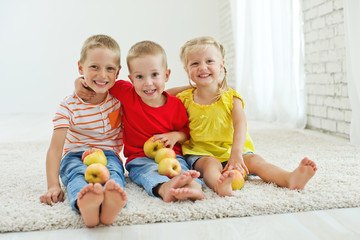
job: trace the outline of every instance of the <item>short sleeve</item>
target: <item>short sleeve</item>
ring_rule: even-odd
[[[177,94],[176,96],[184,105],[187,110],[189,103],[189,99],[191,99],[192,95],[192,93],[193,89],[188,89],[184,91]]]
[[[71,127],[70,126],[70,114],[71,110],[69,108],[69,104],[68,106],[67,101],[69,97],[65,97],[61,102],[53,119],[54,129],[66,127],[67,128]]]
[[[127,99],[132,92],[133,84],[132,86],[131,82],[123,80],[117,80],[114,85],[109,91],[115,98],[122,102],[127,100]]]
[[[229,106],[231,108],[228,110],[232,111],[233,105],[233,98],[236,97],[240,99],[242,103],[242,107],[244,108],[244,102],[242,96],[235,90],[231,88],[229,90],[225,92],[222,96],[222,101],[224,102],[225,106]]]

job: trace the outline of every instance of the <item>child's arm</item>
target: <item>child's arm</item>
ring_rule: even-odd
[[[232,148],[229,160],[224,170],[231,169],[237,169],[241,170],[243,168],[248,174],[248,170],[244,162],[242,155],[243,150],[245,143],[247,127],[247,123],[245,114],[243,109],[241,99],[234,97],[233,102],[233,108],[232,112],[233,124],[234,131]]]
[[[77,96],[78,96],[85,101],[88,101],[93,98],[96,94],[93,90],[88,87],[83,77],[78,77],[75,81],[74,86],[75,84],[75,91]]]
[[[47,192],[40,197],[40,201],[49,205],[52,205],[52,203],[56,203],[63,200],[64,194],[60,186],[59,176],[61,157],[62,159],[62,153],[67,131],[67,128],[59,128],[54,130],[51,141],[50,146],[48,150],[46,160],[46,164],[47,182],[48,188]]]
[[[173,96],[175,96],[179,93],[185,90],[193,88],[189,85],[185,86],[171,88],[166,90],[167,93]]]
[[[193,87],[189,85],[186,86],[184,86],[176,87],[165,90],[167,93],[173,96],[175,96],[179,93],[188,89],[190,89]],[[231,86],[230,87],[234,89],[236,89]]]
[[[171,132],[162,134],[158,134],[154,135],[154,141],[159,140],[159,141],[164,143],[164,146],[169,148],[173,148],[176,143],[180,143],[181,144],[186,141],[188,137],[187,136],[184,132],[180,131],[175,131]]]

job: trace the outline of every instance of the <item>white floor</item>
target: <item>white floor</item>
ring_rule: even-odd
[[[115,227],[101,227],[90,229],[68,229],[51,231],[29,232],[4,233],[0,235],[0,239],[24,239],[28,240],[55,239],[104,239],[108,240],[115,239],[154,239],[158,240],[165,239],[170,239],[174,240],[179,239],[189,240],[194,239],[254,239],[258,240],[265,239],[277,239],[275,240],[289,239],[293,240],[298,239],[344,239],[348,240],[353,239],[360,239],[360,208],[350,208],[346,209],[336,209],[320,211],[250,217],[185,222],[138,225]],[[40,114],[24,115],[18,114],[17,115],[5,116],[0,115],[0,142],[19,141],[42,140],[50,139],[51,135],[51,114]]]

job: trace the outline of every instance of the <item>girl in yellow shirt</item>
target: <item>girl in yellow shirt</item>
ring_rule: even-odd
[[[267,182],[272,182],[282,187],[293,189],[303,189],[306,184],[315,173],[317,169],[316,164],[311,160],[305,157],[294,171],[288,172],[266,161],[260,156],[254,153],[254,148],[252,140],[247,130],[247,123],[244,111],[244,103],[242,97],[234,90],[228,87],[226,81],[226,70],[224,66],[225,51],[222,45],[210,37],[199,37],[185,43],[181,50],[180,56],[190,80],[191,88],[176,95],[184,104],[189,117],[190,139],[182,145],[182,149],[190,166],[200,172],[206,184],[221,196],[233,196],[231,185],[234,178],[234,172],[225,170],[237,169],[241,172],[245,170],[247,174],[255,174]]]

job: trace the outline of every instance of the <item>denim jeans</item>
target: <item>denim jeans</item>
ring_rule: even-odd
[[[65,155],[61,161],[60,168],[60,176],[62,183],[66,186],[67,194],[71,206],[75,211],[79,212],[77,205],[77,193],[88,184],[85,180],[84,175],[87,165],[83,164],[81,159],[83,151],[79,152],[70,152]],[[107,167],[110,173],[110,179],[112,179],[122,187],[125,187],[125,183],[124,170],[122,163],[117,155],[112,151],[104,151],[105,155],[107,158]]]
[[[126,168],[129,172],[129,176],[133,182],[143,187],[148,194],[152,196],[159,197],[155,195],[153,191],[155,187],[161,184],[170,180],[167,176],[160,175],[158,172],[158,164],[152,159],[145,157],[140,157],[132,160],[126,165]],[[189,170],[189,168],[183,156],[177,155],[176,157],[180,164],[183,172]],[[203,185],[202,181],[198,179],[194,179],[202,186]]]
[[[186,161],[191,169],[194,169],[194,165],[196,162],[198,160],[203,157],[208,157],[205,155],[185,155],[185,157]],[[245,152],[247,153],[243,153],[242,156],[244,156],[250,154],[255,154],[252,152]],[[226,162],[222,162],[223,169],[225,167],[228,162],[229,161],[224,161]]]

